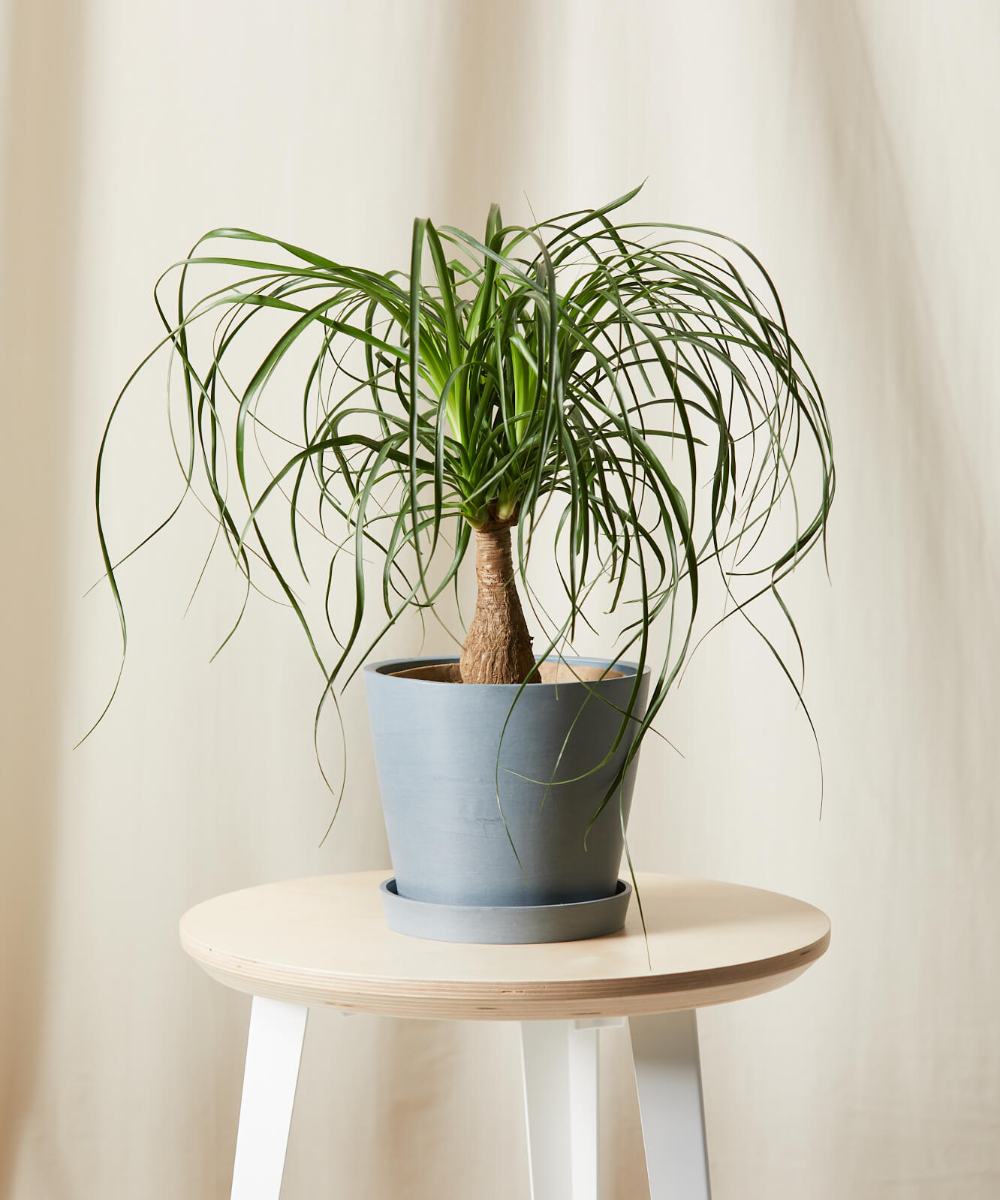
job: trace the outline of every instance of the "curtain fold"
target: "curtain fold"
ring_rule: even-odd
[[[290,614],[261,600],[224,653],[209,665],[241,602],[238,580],[218,555],[187,609],[213,530],[195,503],[122,570],[130,648],[119,696],[96,732],[74,751],[115,685],[118,625],[101,573],[92,509],[94,463],[105,420],[122,382],[160,336],[151,285],[208,228],[244,225],[376,269],[407,268],[411,220],[418,214],[480,232],[493,199],[513,221],[601,203],[646,179],[634,215],[715,227],[749,244],[766,264],[828,403],[839,469],[826,579],[820,559],[808,560],[787,588],[807,652],[806,700],[819,731],[826,791],[804,716],[766,650],[743,630],[723,628],[700,648],[659,725],[684,756],[651,738],[644,748],[630,827],[636,868],[711,876],[797,894],[831,913],[834,940],[827,958],[783,991],[701,1016],[711,1163],[717,1200],[991,1200],[1000,1190],[1000,975],[997,967],[1000,588],[996,313],[1000,17],[985,0],[713,3],[520,1],[500,7],[439,0],[236,5],[232,0],[9,0],[4,13],[2,372],[0,780],[0,1196],[8,1200],[214,1200],[228,1194],[249,1003],[208,980],[179,950],[175,924],[186,907],[218,892],[279,878],[388,865],[360,686],[343,703],[350,768],[345,805],[321,847],[332,804],[312,757],[312,713],[322,684]],[[529,1195],[515,1027],[315,1016],[308,1034],[283,1194],[488,1200]],[[108,533],[122,554],[164,517],[180,493],[164,415],[165,363],[145,373],[112,442]],[[603,1196],[636,1200],[646,1189],[625,1038],[613,1030],[603,1045]],[[385,655],[414,652],[422,630],[412,621],[393,631]],[[448,649],[446,635],[429,625],[423,652]]]

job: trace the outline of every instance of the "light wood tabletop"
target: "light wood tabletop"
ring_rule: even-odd
[[[524,1020],[630,1016],[694,1008],[741,999],[776,989],[794,979],[827,950],[830,920],[817,908],[788,896],[727,883],[640,873],[636,876],[648,934],[644,936],[635,897],[623,931],[592,940],[534,945],[474,945],[427,941],[392,932],[383,919],[378,885],[391,874],[384,870],[266,884],[214,898],[187,911],[179,929],[183,948],[217,981],[243,992],[297,1004],[395,1016],[447,1019]]]

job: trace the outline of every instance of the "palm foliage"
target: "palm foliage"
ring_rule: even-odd
[[[651,694],[636,744],[654,720],[691,649],[705,569],[717,568],[736,615],[757,597],[770,596],[795,633],[778,585],[824,534],[835,486],[830,430],[819,390],[786,327],[779,298],[759,262],[736,242],[690,227],[620,221],[619,210],[633,192],[600,209],[571,213],[527,227],[505,226],[494,205],[483,238],[416,220],[408,273],[367,271],[243,229],[213,229],[158,285],[157,302],[183,385],[184,423],[174,422],[176,451],[186,482],[216,514],[220,535],[251,588],[270,577],[301,623],[323,674],[324,700],[343,684],[405,611],[431,609],[455,582],[474,530],[491,521],[515,520],[520,576],[537,630],[536,653],[565,653],[582,623],[609,612],[619,632],[613,653],[654,667]],[[263,400],[299,392],[299,432],[277,438]],[[106,538],[101,487],[107,432],[98,466],[97,507],[102,554],[125,634],[117,571]],[[535,561],[557,564],[562,601],[544,606],[530,585]],[[282,453],[260,474],[260,438]],[[377,594],[366,562],[374,556],[382,564]],[[212,270],[222,274],[215,289],[194,289]],[[315,546],[324,546],[321,577],[314,566]],[[197,330],[208,323],[212,333],[196,347]],[[808,502],[800,496],[803,472],[811,484]],[[172,278],[177,290],[168,308],[165,287]],[[350,563],[349,585],[337,572]],[[318,612],[305,596],[322,596]]]

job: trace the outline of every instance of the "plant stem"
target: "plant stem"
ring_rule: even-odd
[[[462,683],[521,684],[531,675],[531,682],[537,682],[531,639],[524,618],[515,582],[510,530],[516,519],[501,522],[491,517],[476,532],[477,601],[474,616],[467,633],[460,662]]]

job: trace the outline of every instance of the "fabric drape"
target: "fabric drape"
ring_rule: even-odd
[[[732,622],[702,644],[659,723],[682,757],[654,738],[644,748],[630,827],[636,868],[711,876],[792,893],[825,908],[834,923],[829,956],[788,989],[700,1016],[711,1163],[717,1200],[988,1200],[1000,1193],[1000,974],[997,964],[1000,603],[999,369],[992,344],[996,318],[1000,16],[985,0],[682,2],[301,0],[292,6],[217,0],[9,0],[4,8],[2,371],[0,786],[0,1196],[14,1200],[213,1200],[228,1194],[249,1001],[212,983],[179,950],[177,918],[204,897],[267,880],[388,865],[359,682],[343,703],[350,768],[347,800],[323,846],[332,803],[313,760],[312,717],[320,682],[297,625],[280,606],[256,599],[231,645],[208,665],[241,602],[240,579],[218,554],[184,616],[213,528],[195,503],[122,570],[130,649],[118,698],[93,736],[73,750],[106,703],[118,666],[117,620],[101,572],[92,509],[94,463],[105,419],[122,382],[160,336],[151,284],[210,227],[256,228],[345,261],[406,269],[413,216],[480,229],[493,199],[511,220],[599,204],[647,178],[634,214],[722,229],[750,245],[767,265],[830,409],[839,472],[826,575],[816,555],[786,589],[807,651],[806,699],[821,738],[824,785],[804,714],[764,646]],[[528,1195],[516,1028],[317,1015],[309,1027],[283,1195],[508,1200]],[[164,412],[165,362],[147,372],[114,433],[109,537],[123,553],[165,516],[180,493]],[[631,1200],[645,1195],[635,1100],[622,1031],[610,1031],[603,1049],[603,1196]],[[385,655],[414,653],[421,629],[404,622],[385,643]],[[423,652],[447,649],[444,635],[429,626]]]

